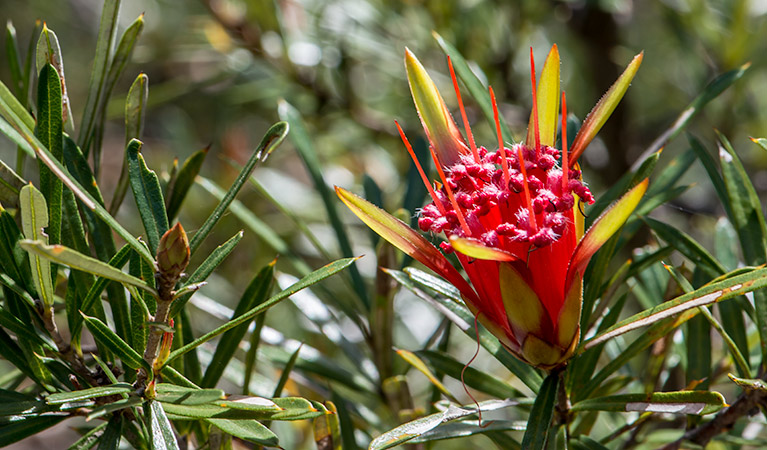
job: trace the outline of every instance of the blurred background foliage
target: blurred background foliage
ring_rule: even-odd
[[[395,129],[395,118],[413,139],[424,136],[410,97],[402,61],[405,46],[417,53],[444,94],[452,91],[444,54],[431,33],[436,32],[468,58],[476,75],[496,89],[502,113],[517,140],[524,136],[530,105],[528,49],[531,45],[539,62],[554,42],[562,55],[562,85],[568,96],[568,110],[582,119],[635,53],[645,51],[644,63],[627,95],[583,157],[585,176],[597,196],[625,173],[655,139],[715,76],[752,61],[745,77],[713,101],[686,129],[706,142],[714,141],[716,127],[736,146],[760,195],[767,193],[767,156],[747,138],[764,135],[767,121],[767,35],[767,0],[540,1],[430,0],[203,0],[199,1],[135,0],[123,3],[120,22],[124,27],[144,13],[145,28],[108,107],[103,160],[99,180],[106,195],[113,191],[124,155],[123,109],[128,88],[139,71],[148,74],[150,87],[143,153],[150,167],[167,176],[174,158],[183,161],[197,150],[211,146],[201,175],[226,189],[269,126],[278,120],[283,99],[301,112],[327,181],[361,193],[364,173],[380,188],[381,202],[390,211],[402,205],[410,162]],[[254,176],[264,189],[246,188],[238,199],[286,242],[293,257],[279,259],[276,267],[283,277],[301,274],[294,261],[301,260],[315,268],[339,252],[321,200],[293,143],[287,141]],[[0,18],[12,21],[22,44],[29,41],[37,18],[56,31],[63,50],[68,91],[76,119],[84,106],[102,3],[96,0],[2,0]],[[358,361],[339,344],[338,334],[353,342],[364,340],[354,318],[340,314],[309,295],[269,312],[262,338],[269,345],[288,338],[309,343],[324,363],[353,368]],[[193,302],[192,322],[205,331],[212,316],[221,321],[232,313],[215,309],[220,305],[231,307],[255,272],[282,251],[249,229],[240,245]],[[656,216],[676,224],[712,249],[711,235],[722,209],[711,184],[705,181],[657,211]],[[397,298],[394,346],[418,350],[435,332],[441,319],[437,313],[403,293]],[[217,201],[201,186],[195,186],[181,211],[180,219],[192,234]],[[354,254],[368,253],[358,264],[366,280],[374,279],[377,262],[365,229],[354,227]],[[246,225],[230,213],[203,246],[202,256]],[[473,101],[467,100],[468,113],[480,143],[494,143],[494,133]],[[320,400],[328,398],[327,380],[310,383],[300,377],[286,390]],[[116,218],[139,235],[142,226],[131,199],[127,199]],[[280,352],[258,381],[273,387],[287,358]],[[451,341],[458,361],[468,361],[476,344],[462,336]],[[673,141],[661,155],[660,167],[689,146],[684,138]],[[333,296],[352,298],[350,283],[333,280],[325,284]],[[509,375],[491,358],[482,358],[474,365],[507,379]],[[432,391],[423,377],[413,375],[410,390],[420,398]],[[299,448],[308,435],[279,433],[284,448]],[[300,218],[316,238],[315,244],[268,196]],[[685,176],[688,181],[705,180],[704,169],[696,163]],[[15,147],[3,140],[0,160],[15,161]],[[235,391],[239,375],[229,373],[230,391]],[[8,67],[0,65],[0,79],[9,80]],[[447,386],[467,402],[459,385]],[[383,411],[366,412],[358,411],[367,420]],[[455,97],[448,94],[445,101],[455,111]]]

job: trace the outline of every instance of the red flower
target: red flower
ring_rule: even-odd
[[[405,61],[413,98],[431,145],[432,154],[440,176],[440,184],[433,188],[400,128],[400,133],[433,199],[419,211],[419,227],[424,231],[444,233],[448,240],[440,245],[444,252],[455,252],[468,278],[469,284],[437,249],[405,224],[348,191],[336,187],[338,195],[356,215],[381,236],[445,278],[459,289],[467,305],[478,318],[512,353],[529,364],[546,369],[557,367],[569,360],[579,339],[579,323],[582,298],[582,276],[590,257],[625,221],[637,205],[647,187],[647,179],[636,186],[598,219],[585,236],[580,202],[593,203],[593,196],[584,184],[576,161],[622,97],[641,62],[642,54],[636,56],[623,74],[587,117],[569,152],[554,148],[559,114],[559,53],[554,45],[545,63],[537,89],[532,67],[533,107],[526,142],[509,146],[503,145],[494,94],[490,88],[499,139],[498,150],[492,151],[474,144],[451,64],[450,68],[467,134],[467,145],[428,74],[412,53],[407,50]],[[562,92],[562,136],[566,137],[566,103]]]

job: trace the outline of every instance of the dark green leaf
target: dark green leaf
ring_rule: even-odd
[[[148,94],[148,78],[146,74],[141,73],[136,78],[130,88],[126,99],[125,110],[126,144],[133,139],[141,139],[143,129],[146,110],[145,106],[147,102]],[[129,183],[127,157],[122,159],[122,166],[118,182],[109,207],[109,211],[112,215],[116,214],[126,194]]]
[[[689,235],[669,225],[649,217],[642,218],[658,236],[689,259],[708,274],[711,277],[716,277],[726,272],[726,269],[702,246]]]
[[[95,446],[100,438],[103,431],[107,427],[108,423],[102,423],[86,432],[85,434],[68,448],[68,450],[89,450]]]
[[[30,436],[37,434],[55,425],[64,419],[64,416],[37,416],[0,424],[0,448],[19,441]]]
[[[117,450],[119,447],[120,440],[122,433],[124,416],[116,414],[112,416],[108,423],[109,424],[99,440],[98,450]]]
[[[644,394],[624,394],[584,400],[573,405],[571,411],[575,412],[580,411],[594,410],[620,412],[652,412],[661,413],[705,415],[717,412],[725,406],[725,398],[717,392],[699,391],[691,391],[663,392],[655,392],[650,395]]]
[[[88,94],[83,113],[83,117],[78,138],[78,143],[88,156],[90,148],[90,142],[100,113],[99,108],[105,103],[103,98],[105,94],[107,76],[113,47],[117,30],[120,0],[105,0],[102,11],[95,53],[93,59]]]
[[[149,400],[144,405],[145,415],[147,422],[147,426],[150,436],[150,448],[153,450],[179,450],[175,435],[163,408],[159,402]]]
[[[249,177],[254,168],[261,162],[265,161],[271,153],[284,139],[288,132],[288,124],[285,122],[278,122],[269,129],[260,143],[228,191],[226,196],[219,203],[214,211],[206,220],[194,235],[190,241],[190,248],[193,255],[199,246],[222,216],[232,201],[236,196]]]
[[[737,155],[725,137],[720,134],[719,154],[724,184],[726,188],[731,222],[736,230],[740,240],[742,252],[747,265],[758,265],[767,263],[767,226],[759,197]],[[763,291],[754,292],[754,302],[756,313],[756,324],[759,331],[762,362],[767,361],[767,292]]]
[[[198,405],[212,403],[225,398],[224,391],[217,389],[198,389],[180,386],[174,384],[164,383],[158,383],[156,386],[156,400],[165,403],[172,403],[182,405]]]
[[[278,445],[279,441],[278,437],[269,429],[255,420],[234,420],[210,418],[205,420],[226,433],[244,440],[265,446],[274,447]]]
[[[95,339],[101,343],[119,357],[122,362],[132,369],[144,368],[146,370],[151,372],[151,368],[147,362],[123,340],[106,325],[96,318],[83,315],[86,325],[93,335]]]
[[[544,448],[546,443],[547,437],[550,430],[550,426],[558,393],[560,380],[560,374],[555,372],[550,374],[545,378],[537,395],[528,419],[528,424],[522,442],[522,447],[526,449],[535,449],[539,450]]]
[[[169,356],[168,361],[171,361],[176,358],[206,342],[218,335],[228,330],[236,327],[251,320],[255,316],[262,313],[291,295],[324,279],[342,270],[352,264],[356,260],[353,258],[347,258],[338,260],[323,267],[313,272],[281,292],[259,305],[251,309],[236,319],[229,322],[213,330],[198,338],[194,341],[172,352]]]
[[[167,211],[169,219],[172,220],[177,216],[182,204],[202,166],[210,147],[207,147],[196,152],[186,159],[173,183],[168,187],[167,204]]]
[[[132,397],[125,398],[93,408],[87,415],[86,420],[91,420],[103,417],[113,412],[132,407],[135,407],[139,405],[144,401],[141,397],[131,396]]]
[[[146,166],[143,156],[140,152],[143,143],[133,138],[128,145],[126,152],[131,187],[145,229],[150,250],[155,255],[160,238],[168,229],[168,218],[166,214],[162,192],[157,175]]]
[[[63,157],[62,110],[62,98],[61,81],[54,67],[49,64],[45,64],[40,72],[38,84],[37,125],[34,133],[43,146],[49,150],[53,158],[61,163]],[[44,163],[39,162],[40,176],[40,188],[44,195],[47,203],[49,220],[46,230],[50,244],[57,244],[61,242],[62,200],[63,183]]]
[[[55,405],[86,399],[95,398],[132,392],[133,390],[132,386],[127,383],[112,384],[114,385],[96,387],[72,392],[64,392],[52,394],[46,397],[46,402],[51,405]]]
[[[273,395],[274,397],[278,397],[282,395],[282,392],[289,379],[290,374],[295,366],[302,347],[303,346],[299,346],[287,362],[275,387]]]

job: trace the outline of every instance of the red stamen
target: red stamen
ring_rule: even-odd
[[[561,132],[562,150],[562,194],[564,195],[567,191],[569,182],[568,178],[569,174],[567,139],[567,112],[565,91],[562,91],[562,98],[561,102],[562,106]]]
[[[499,150],[501,153],[501,158],[504,181],[504,186],[507,190],[509,186],[509,174],[508,163],[506,157],[506,153],[501,131],[499,116],[496,99],[492,87],[489,87],[489,92],[491,97],[491,101],[493,108],[497,134],[498,138]]]
[[[471,231],[466,221],[448,182],[443,169],[439,161],[433,146],[430,146],[430,151],[441,180],[447,192],[448,197],[458,218],[459,222],[467,237],[471,237]]]
[[[532,95],[532,102],[533,104],[532,109],[534,129],[535,146],[536,154],[539,158],[540,137],[538,117],[537,97],[536,76],[535,66],[532,47],[530,47],[530,57],[531,73]]]
[[[533,234],[537,232],[537,225],[531,199],[531,196],[528,184],[528,176],[527,178],[525,163],[522,151],[522,147],[521,144],[518,148],[518,156],[519,160],[520,170],[523,176],[523,184],[526,203],[529,215],[529,220],[531,228],[533,230]]]
[[[467,117],[457,81],[450,56],[448,56],[448,64],[454,88],[459,105],[462,118],[471,149],[473,155],[476,163],[480,164],[480,158]]]
[[[439,200],[430,182],[423,169],[412,148],[412,147],[403,131],[397,121],[395,121],[396,126],[405,145],[421,177],[423,182],[427,189],[435,205],[438,209],[443,216],[446,212],[442,204]]]

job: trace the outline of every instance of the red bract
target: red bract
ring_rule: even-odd
[[[502,140],[494,92],[490,89],[498,136],[498,148],[493,151],[475,145],[452,68],[449,64],[467,134],[467,146],[429,75],[412,53],[407,50],[405,59],[412,96],[429,140],[441,183],[433,186],[422,169],[401,129],[400,133],[429,191],[432,201],[419,211],[419,227],[424,231],[444,233],[448,240],[440,245],[444,252],[455,252],[468,278],[468,283],[437,249],[408,226],[362,199],[340,188],[336,188],[339,196],[356,215],[381,236],[445,278],[459,289],[467,305],[480,321],[516,356],[534,366],[551,369],[565,363],[572,354],[580,334],[579,323],[582,299],[582,276],[590,257],[625,221],[637,205],[647,187],[647,179],[637,185],[600,217],[585,236],[580,203],[593,203],[593,196],[582,181],[577,159],[620,100],[641,62],[641,54],[634,59],[623,74],[587,117],[570,150],[554,148],[559,114],[559,54],[555,45],[548,56],[537,88],[533,66],[531,79],[533,86],[533,110],[525,143],[506,146]],[[566,136],[566,103],[562,92],[562,136]]]

